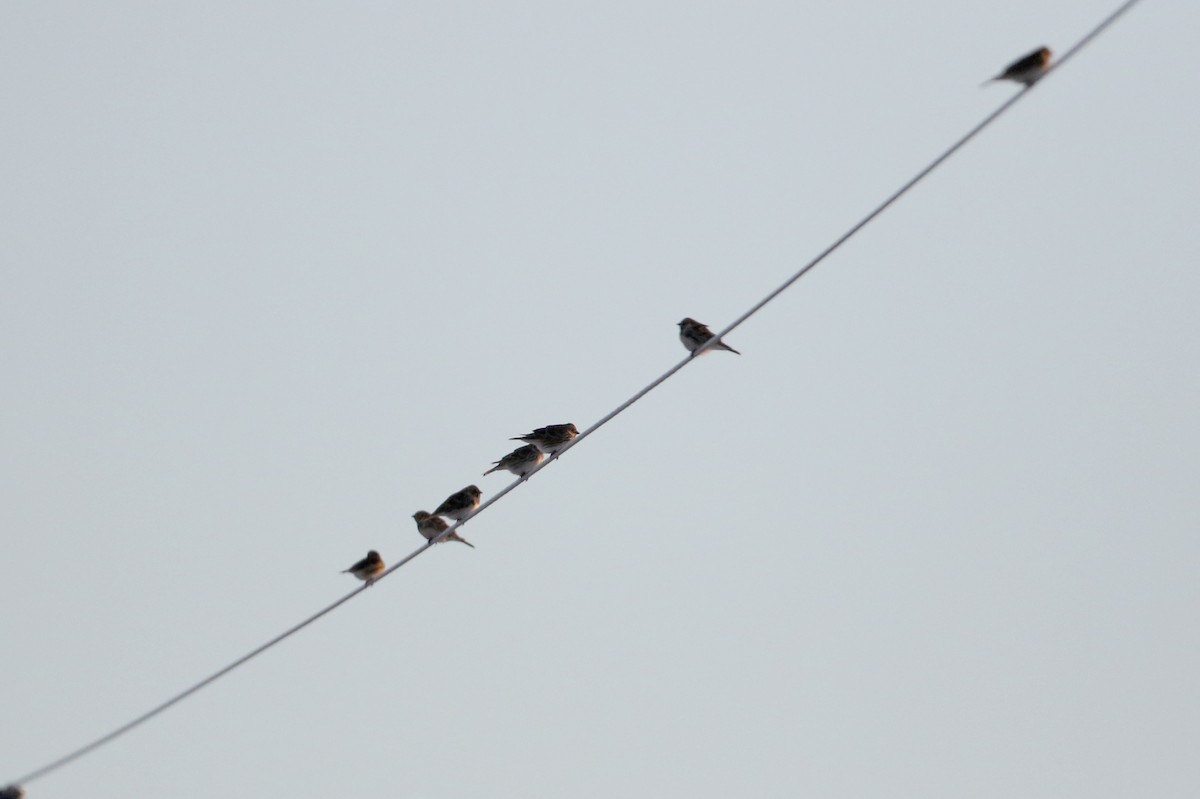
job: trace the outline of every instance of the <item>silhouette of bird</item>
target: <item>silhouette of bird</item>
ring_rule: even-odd
[[[481,503],[481,491],[477,486],[471,485],[451,495],[436,508],[433,515],[446,517],[461,522],[468,518]]]
[[[680,340],[688,351],[694,354],[696,350],[713,337],[713,333],[706,325],[702,324],[691,318],[685,318],[678,323],[680,330]],[[741,355],[739,351],[729,346],[722,341],[719,341],[705,352],[713,350],[723,350],[732,352]]]
[[[429,541],[433,540],[450,526],[441,517],[428,513],[422,509],[413,514],[413,518],[416,522],[418,531]],[[449,541],[458,541],[474,549],[474,545],[462,538],[454,531],[444,538],[438,543]]]
[[[341,573],[350,573],[355,577],[366,582],[369,587],[387,567],[378,552],[370,549],[366,557]]]
[[[534,444],[528,444],[514,450],[497,461],[492,468],[486,471],[485,475],[501,470],[506,470],[523,479],[544,460],[544,454]]]
[[[1026,86],[1031,86],[1046,73],[1050,65],[1052,54],[1049,48],[1041,47],[1007,66],[1003,72],[985,82],[985,86],[992,82],[1006,80],[1022,83]]]
[[[543,453],[554,456],[579,434],[575,424],[569,423],[567,424],[557,424],[535,429],[527,434],[509,439],[523,441],[534,446]]]

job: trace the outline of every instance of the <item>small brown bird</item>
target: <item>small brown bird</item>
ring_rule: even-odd
[[[578,435],[578,430],[572,422],[567,424],[557,424],[535,429],[531,433],[509,439],[523,441],[534,446],[543,453],[554,456],[560,451]]]
[[[450,526],[439,516],[430,514],[426,511],[420,510],[413,514],[413,518],[416,522],[418,531],[429,541],[433,540]],[[456,531],[441,539],[440,543],[448,541],[458,541],[474,549],[474,545],[462,538]]]
[[[493,468],[486,471],[485,475],[501,470],[506,470],[523,479],[542,462],[545,456],[534,444],[528,444],[516,449],[495,462]]]
[[[1001,73],[985,82],[985,86],[993,81],[1009,80],[1031,86],[1046,73],[1050,65],[1052,54],[1049,48],[1042,47],[1033,52],[1013,62]]]
[[[366,582],[368,586],[372,585],[381,573],[385,571],[386,566],[379,553],[374,550],[370,550],[366,557],[341,573],[350,573],[355,577]]]
[[[688,351],[694,354],[697,349],[713,337],[713,333],[706,325],[702,324],[691,318],[685,318],[678,323],[680,330],[680,340]],[[729,346],[722,341],[719,341],[711,347],[706,352],[713,350],[723,350],[732,352],[741,355],[739,351]]]
[[[467,519],[481,503],[481,497],[482,493],[476,485],[471,485],[450,496],[434,510],[434,516],[443,516],[461,522]]]
[[[22,787],[18,785],[10,785],[0,789],[0,799],[21,799],[26,795]]]

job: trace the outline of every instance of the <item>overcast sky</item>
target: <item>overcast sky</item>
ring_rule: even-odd
[[[536,425],[594,422],[683,356],[675,322],[690,315],[719,329],[749,307],[1018,89],[979,83],[1043,43],[1062,53],[1117,5],[1086,0],[823,2],[7,3],[0,12],[1,332],[0,581],[0,785],[111,730],[355,588],[343,570],[373,547],[393,562],[423,543],[410,517],[473,481],[490,497],[509,477],[480,474]],[[128,736],[29,786],[29,799],[246,796],[569,797],[1193,797],[1200,794],[1200,425],[1200,227],[1199,5],[1183,0],[1145,1],[879,220],[728,339],[744,355],[707,355],[462,529],[477,548],[439,546],[315,625]]]

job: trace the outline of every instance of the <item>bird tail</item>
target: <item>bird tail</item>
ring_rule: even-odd
[[[997,76],[990,78],[979,85],[981,88],[989,85],[990,83],[999,81],[1003,79],[1002,75],[997,75]]]
[[[473,544],[464,539],[456,533],[452,533],[447,539],[452,540],[458,541],[472,548],[475,548]]]
[[[492,468],[484,472],[483,475],[484,476],[497,471],[501,468],[498,464]]]
[[[726,350],[734,353],[740,355],[741,353],[737,350],[726,344],[722,341],[719,341],[715,347],[716,348]]]

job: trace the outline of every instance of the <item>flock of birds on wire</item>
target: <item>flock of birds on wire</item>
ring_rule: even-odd
[[[553,457],[579,434],[575,425],[569,423],[546,426],[512,439],[527,443],[499,459],[484,475],[501,470],[509,471],[523,480],[548,456]],[[431,513],[421,510],[413,514],[418,531],[431,543],[450,526],[442,517],[464,523],[481,503],[482,493],[477,486],[471,485],[451,495]],[[1048,47],[1041,47],[1007,66],[1000,74],[983,83],[1008,80],[1031,86],[1047,72],[1053,55]],[[688,317],[678,323],[681,342],[692,353],[714,336],[706,325]],[[370,585],[386,570],[386,565],[379,553],[372,549],[365,557],[342,573],[349,573]],[[441,541],[457,541],[474,549],[473,545],[453,531]],[[719,340],[709,349],[729,351],[740,355],[737,350]],[[1,791],[0,799],[8,799]]]
[[[484,475],[503,470],[510,472],[523,480],[549,456],[553,458],[580,433],[573,423],[549,425],[512,439],[526,443],[499,459]],[[450,526],[446,519],[461,523],[465,522],[481,504],[482,492],[476,485],[469,485],[446,498],[432,513],[420,509],[413,514],[418,532],[430,542],[437,540]],[[678,323],[680,340],[688,351],[693,354],[714,336],[707,326],[687,317]],[[386,564],[377,550],[370,550],[365,557],[343,572],[348,573],[370,585],[386,570]],[[456,541],[473,548],[475,546],[452,530],[438,542]],[[718,339],[709,350],[724,350],[741,355],[738,351]]]
[[[553,458],[579,434],[576,425],[568,423],[538,428],[527,434],[512,438],[526,443],[498,460],[484,475],[501,470],[509,471],[523,480],[548,456]],[[471,485],[451,495],[431,513],[421,510],[413,514],[418,531],[431,543],[450,526],[444,518],[464,523],[481,504],[482,492],[477,486]],[[1008,65],[1000,74],[983,83],[1007,80],[1031,86],[1049,70],[1052,54],[1049,48],[1042,47]],[[713,337],[712,331],[706,326],[689,317],[678,323],[681,342],[689,352],[693,353]],[[350,573],[370,586],[387,568],[378,551],[370,550],[367,556],[342,573]],[[0,788],[0,799],[23,799],[24,791],[18,784]],[[723,350],[739,354],[737,350],[718,340],[709,350]],[[454,531],[441,541],[456,541],[475,548]]]

